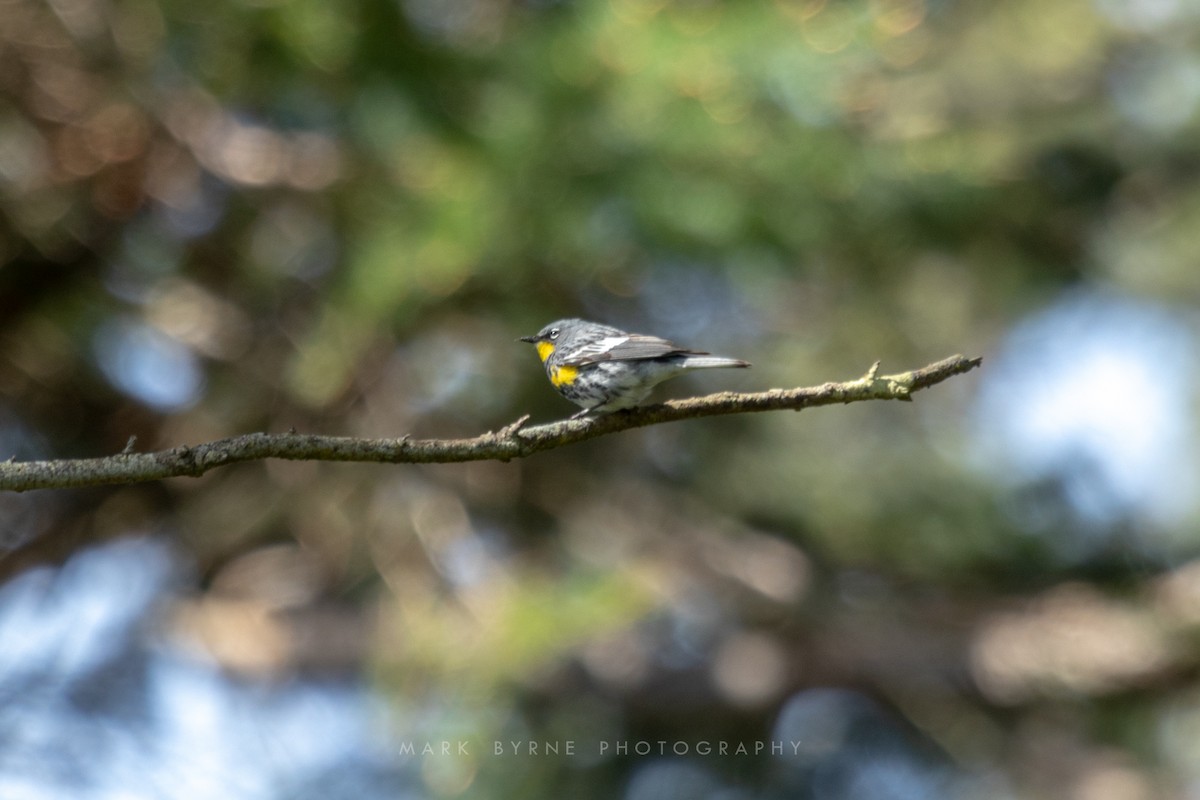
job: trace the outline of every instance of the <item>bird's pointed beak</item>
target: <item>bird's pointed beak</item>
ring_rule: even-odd
[[[526,336],[520,337],[515,341],[519,341],[529,343],[535,343],[537,340],[537,336],[535,335]]]

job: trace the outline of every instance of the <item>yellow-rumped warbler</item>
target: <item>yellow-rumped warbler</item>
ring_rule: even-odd
[[[518,340],[534,344],[552,385],[567,399],[583,408],[571,417],[576,418],[589,414],[602,414],[633,407],[643,401],[655,385],[691,369],[750,367],[748,362],[683,348],[665,339],[648,335],[629,333],[613,327],[577,319],[564,319],[549,324],[535,335],[522,337]]]

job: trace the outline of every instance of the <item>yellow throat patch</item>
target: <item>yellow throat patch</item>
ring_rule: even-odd
[[[555,387],[572,384],[577,377],[579,369],[574,366],[563,365],[549,368],[548,373],[550,380]],[[547,341],[541,341],[536,343],[537,353],[543,364],[555,350],[555,344]]]

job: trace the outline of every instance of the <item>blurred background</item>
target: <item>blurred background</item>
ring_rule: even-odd
[[[547,422],[576,410],[552,391],[530,347],[513,341],[564,315],[594,318],[754,362],[754,369],[674,381],[656,396],[805,385],[859,377],[876,358],[897,372],[959,352],[984,356],[984,368],[899,402],[694,421],[616,435],[516,462],[415,467],[266,462],[153,484],[0,496],[0,794],[6,798],[718,797],[723,798],[1200,798],[1200,527],[1196,373],[1200,256],[1200,7],[1189,0],[783,0],[729,4],[699,0],[212,0],[5,0],[0,3],[0,458],[62,458],[156,449],[255,431],[469,437],[527,414]]]

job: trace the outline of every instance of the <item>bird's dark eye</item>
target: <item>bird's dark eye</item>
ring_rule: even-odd
[[[560,331],[558,328],[554,328],[549,331],[549,338],[553,340],[558,338]]]

